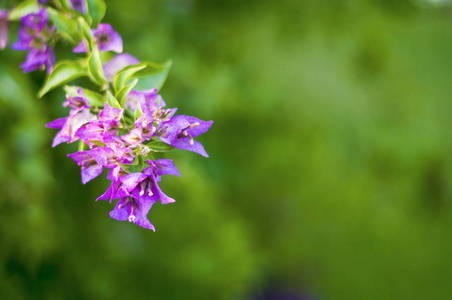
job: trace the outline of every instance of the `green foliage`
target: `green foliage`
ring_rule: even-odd
[[[150,148],[152,152],[167,152],[174,149],[174,147],[163,142],[159,141],[152,141],[146,144],[146,146]]]
[[[88,75],[87,72],[86,67],[82,60],[77,61],[61,61],[55,65],[53,70],[48,76],[45,81],[38,93],[38,97],[42,97],[49,91],[57,87],[77,78]]]
[[[104,0],[87,0],[88,10],[88,12],[92,22],[92,24],[91,22],[92,28],[97,28],[97,27],[103,18],[106,12],[106,4]]]
[[[95,45],[92,50],[88,58],[88,72],[93,82],[102,87],[104,87],[107,83],[103,70],[103,67],[98,47]]]
[[[126,84],[129,79],[137,72],[147,67],[146,63],[141,63],[139,64],[125,67],[125,68],[118,72],[118,73],[115,78],[114,83],[114,90],[115,90],[117,94]]]
[[[28,14],[38,12],[39,10],[37,0],[28,0],[20,3],[13,9],[10,12],[8,16],[10,21],[16,21],[20,19],[22,17]]]
[[[107,91],[107,103],[112,107],[119,108],[120,110],[121,106],[117,99],[112,95],[110,91]]]
[[[168,61],[162,64],[160,64],[151,62],[147,62],[141,63],[147,66],[143,69],[135,73],[133,77],[140,79],[137,85],[136,89],[140,90],[157,88],[159,91],[164,84],[167,78],[170,69],[173,61]]]
[[[66,40],[75,45],[80,43],[81,39],[76,20],[67,15],[56,10],[51,8],[48,8],[49,17],[56,27],[59,32]]]

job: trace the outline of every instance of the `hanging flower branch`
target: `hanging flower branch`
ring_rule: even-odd
[[[131,55],[123,52],[123,40],[110,24],[100,23],[106,11],[105,0],[28,0],[9,11],[0,10],[0,48],[4,49],[8,43],[8,26],[11,21],[21,21],[17,41],[10,46],[13,50],[28,51],[25,60],[20,67],[26,72],[37,70],[47,70],[47,78],[37,95],[42,98],[49,91],[80,77],[88,77],[97,87],[97,91],[75,86],[63,86],[67,96],[62,106],[70,108],[69,115],[45,125],[58,131],[51,146],[79,141],[79,151],[68,155],[81,167],[81,178],[83,185],[101,174],[105,168],[109,169],[107,179],[111,180],[111,186],[97,199],[113,201],[119,199],[110,215],[115,220],[132,222],[142,227],[155,230],[147,216],[153,204],[160,200],[161,204],[174,203],[174,199],[163,193],[158,184],[163,174],[181,176],[171,159],[155,159],[157,153],[170,151],[175,148],[193,151],[203,156],[208,157],[203,145],[194,139],[208,130],[214,122],[183,115],[175,115],[177,108],[166,108],[166,103],[157,92],[165,82],[171,63],[159,64],[151,62],[141,62]],[[84,58],[57,61],[54,46],[60,39],[74,46],[73,53],[86,53]],[[102,61],[102,52],[118,52],[114,58],[107,62]],[[149,85],[147,90],[133,90],[140,79]]]

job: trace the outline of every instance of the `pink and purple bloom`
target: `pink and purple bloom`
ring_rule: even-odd
[[[116,32],[115,32],[110,24],[100,23],[98,28],[92,31],[94,38],[95,43],[98,45],[100,51],[112,51],[118,53],[122,53],[123,49],[123,42],[121,36]],[[80,44],[73,49],[73,53],[79,53],[88,52],[86,41],[82,41]]]
[[[56,135],[53,142],[52,147],[54,147],[64,142],[71,143],[75,141],[79,140],[79,138],[76,134],[77,130],[85,124],[91,121],[96,120],[96,116],[90,113],[89,109],[85,109],[78,113],[69,117],[61,118],[47,124],[45,126],[49,128],[60,129],[60,130]]]
[[[121,221],[128,221],[148,229],[155,230],[154,226],[148,220],[147,215],[155,202],[160,199],[161,204],[166,204],[175,202],[175,200],[163,193],[157,183],[161,180],[160,175],[173,175],[180,176],[179,172],[172,162],[172,160],[166,159],[162,159],[154,161],[147,160],[149,166],[141,172],[127,174],[119,177],[120,169],[118,168],[112,169],[109,174],[108,178],[112,180],[112,184],[103,195],[96,200],[111,200],[120,199],[116,205],[114,210],[110,212],[110,216],[115,219]]]
[[[30,72],[36,70],[42,70],[47,69],[47,72],[50,73],[56,60],[53,47],[49,45],[49,41],[56,27],[50,27],[47,25],[48,19],[48,14],[46,9],[41,9],[40,11],[34,14],[29,14],[21,18],[22,25],[19,31],[19,39],[11,45],[12,49],[22,51],[30,51],[27,55],[25,62],[21,64],[21,66],[25,72]]]
[[[194,140],[194,138],[206,132],[210,128],[214,121],[204,121],[192,116],[178,115],[171,118],[169,121],[161,123],[157,130],[157,135],[159,136],[160,140],[176,148],[186,150],[192,151],[206,157],[209,157],[202,144]]]

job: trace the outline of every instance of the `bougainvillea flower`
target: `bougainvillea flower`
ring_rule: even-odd
[[[115,128],[109,128],[103,124],[105,123],[95,120],[86,124],[81,127],[76,131],[75,135],[91,147],[97,145],[97,142],[104,143],[105,138],[116,135],[117,129]]]
[[[0,10],[0,50],[2,50],[7,46],[8,42],[8,32],[9,28],[8,15],[8,11],[6,10]]]
[[[162,141],[176,148],[192,151],[208,158],[208,156],[202,144],[194,140],[195,137],[207,131],[213,123],[213,121],[204,121],[192,116],[178,115],[173,117],[168,121],[160,124],[156,133]]]
[[[123,53],[117,55],[109,61],[103,65],[103,70],[107,80],[112,83],[114,80],[117,73],[124,68],[131,65],[139,64],[140,62],[138,59],[131,55],[127,53]]]
[[[54,121],[47,124],[46,125],[47,128],[61,129],[56,135],[53,142],[52,147],[54,147],[64,142],[71,143],[79,139],[75,134],[78,129],[85,124],[91,121],[96,119],[96,116],[90,113],[90,111],[86,109],[76,115],[58,119]]]
[[[77,91],[78,96],[74,96],[74,97],[67,95],[66,96],[66,101],[62,103],[64,107],[71,107],[70,114],[72,116],[76,114],[82,110],[88,108],[90,108],[90,104],[89,106],[86,96],[81,88],[80,87]]]
[[[167,105],[163,100],[159,94],[157,94],[157,89],[150,89],[152,90],[136,91],[131,91],[128,95],[125,102],[124,106],[130,108],[134,112],[138,103],[140,104],[142,109],[149,108],[154,111],[158,107],[163,107]]]
[[[147,229],[155,231],[155,227],[153,225],[149,220],[147,216],[151,208],[156,201],[156,196],[152,197],[152,200],[143,200],[143,198],[137,199],[131,196],[126,196],[128,197],[121,198],[116,205],[114,210],[110,212],[110,216],[114,219],[121,221],[128,221]]]
[[[135,122],[134,124],[140,132],[142,137],[146,140],[150,140],[154,134],[156,130],[156,127],[151,123],[155,121],[152,111],[151,113],[147,108],[142,114]]]
[[[110,24],[105,24],[101,23],[103,24],[99,24],[98,28],[92,31],[95,43],[97,44],[100,51],[112,51],[118,53],[122,53],[123,49],[123,44],[121,36],[116,32],[115,32]],[[88,52],[86,41],[82,41],[80,44],[73,49],[73,53],[79,53]]]
[[[44,8],[39,11],[35,13],[28,14],[22,17],[21,20],[23,26],[21,29],[26,29],[35,31],[35,33],[38,33],[43,30],[46,26],[49,19],[47,11],[45,8]]]
[[[29,51],[26,57],[26,60],[20,66],[24,71],[25,73],[30,72],[36,70],[47,70],[47,73],[51,73],[56,60],[54,49],[43,44],[43,49],[34,48]]]
[[[108,147],[98,147],[93,149],[85,151],[81,151],[67,155],[71,157],[76,163],[82,167],[81,172],[82,179],[82,183],[84,184],[101,174],[105,167],[110,168],[118,167],[117,166],[118,163],[130,163],[131,161],[128,157],[124,157],[123,153],[114,150]]]
[[[127,134],[121,136],[121,139],[127,143],[132,147],[134,148],[136,147],[144,141],[141,130],[137,128],[134,128]]]
[[[152,161],[148,160],[147,162],[150,166],[146,168],[141,172],[127,174],[123,176],[115,176],[114,172],[111,171],[108,178],[112,180],[112,184],[103,195],[102,195],[96,200],[106,200],[110,199],[110,202],[115,199],[121,198],[132,195],[137,199],[141,197],[150,197],[154,195],[158,196],[156,200],[160,198],[160,203],[165,204],[172,203],[176,201],[162,192],[157,182],[161,181],[160,175],[173,175],[180,176],[179,172],[172,162],[172,160],[166,159],[158,159],[160,160]]]
[[[101,174],[104,168],[104,166],[100,164],[96,159],[96,154],[91,151],[80,151],[75,153],[69,154],[67,156],[72,158],[81,168],[81,178],[83,185]]]
[[[124,111],[124,109],[120,109],[112,107],[107,103],[105,103],[104,106],[103,110],[99,113],[99,121],[103,122],[107,127],[112,127],[117,128],[123,115]]]
[[[70,0],[70,3],[73,9],[76,10],[77,10],[85,14],[86,12],[87,14],[87,9],[85,0]]]
[[[47,72],[50,73],[55,62],[55,53],[53,47],[49,46],[47,43],[51,35],[55,29],[55,27],[47,27],[48,17],[47,9],[43,9],[34,14],[29,14],[21,18],[22,25],[19,31],[19,38],[11,47],[15,50],[26,51],[31,50],[27,55],[25,62],[20,65],[24,70],[24,72],[30,72],[30,71],[47,69]]]

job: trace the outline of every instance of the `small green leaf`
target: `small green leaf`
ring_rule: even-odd
[[[133,164],[120,164],[121,167],[128,173],[135,173],[140,172],[143,170],[144,166],[144,160],[142,155],[137,155],[132,163]]]
[[[78,28],[78,29],[82,34],[83,38],[85,39],[85,43],[87,43],[87,47],[90,54],[91,53],[93,48],[94,40],[92,32],[90,27],[84,18],[80,16],[77,20]]]
[[[138,79],[135,79],[132,83],[124,87],[120,90],[118,91],[116,95],[116,98],[122,106],[124,102],[124,101],[131,90],[134,88],[138,81]]]
[[[89,104],[92,106],[103,107],[104,105],[104,99],[105,97],[101,94],[97,92],[84,88],[82,88],[83,91],[87,99]],[[74,86],[65,86],[64,89],[67,94],[72,97],[79,96],[78,91],[80,87]]]
[[[70,81],[79,77],[86,76],[88,75],[85,67],[81,61],[62,61],[57,63],[54,68],[51,74],[48,75],[42,87],[38,93],[38,97],[40,98],[44,95],[49,91],[60,85],[64,84]]]
[[[103,18],[106,12],[106,4],[104,0],[87,0],[88,12],[91,17],[92,21],[92,26],[93,28],[97,28],[97,27]]]
[[[138,101],[137,105],[134,115],[135,120],[139,118],[142,114],[142,111],[140,103]]]
[[[78,151],[84,151],[85,144],[83,140],[79,140]]]
[[[117,74],[115,78],[114,84],[114,88],[116,92],[117,92],[123,88],[126,84],[128,79],[129,79],[137,72],[147,67],[148,66],[144,63],[140,63],[140,64],[128,66],[124,68],[120,71]]]
[[[172,61],[168,61],[162,64],[159,64],[151,62],[146,62],[146,68],[137,72],[133,76],[133,78],[139,78],[140,80],[139,84],[136,87],[137,90],[141,90],[157,88],[159,91],[165,82],[172,64]]]
[[[21,3],[11,10],[8,16],[10,21],[16,21],[20,19],[22,17],[26,15],[31,13],[35,13],[39,11],[39,7],[37,1],[35,0],[29,0]]]
[[[111,93],[110,91],[107,91],[107,102],[111,107],[115,107],[116,108],[121,109],[121,105],[120,104],[116,99]]]
[[[93,48],[92,52],[88,59],[88,68],[91,79],[97,84],[102,87],[104,87],[107,82],[104,75],[102,63],[97,45],[96,44]]]
[[[80,43],[81,39],[80,33],[77,29],[77,21],[62,13],[54,9],[49,7],[48,10],[49,16],[58,30],[62,36],[72,44],[76,44]]]
[[[174,149],[174,147],[163,142],[159,141],[153,141],[149,142],[149,143],[145,145],[150,148],[151,151],[158,152],[167,152],[173,149]]]

